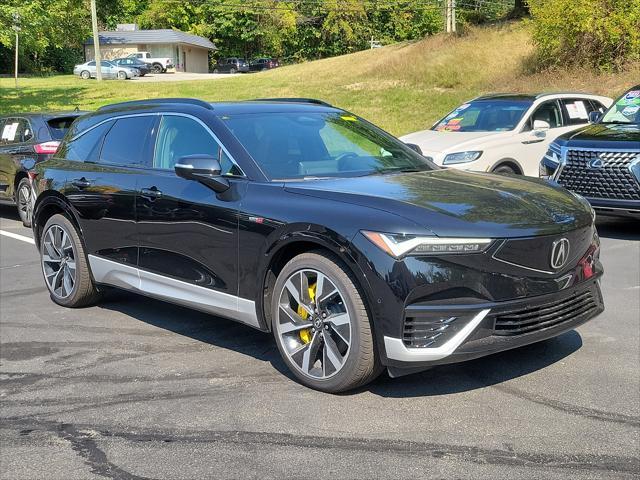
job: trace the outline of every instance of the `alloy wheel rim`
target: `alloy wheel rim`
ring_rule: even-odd
[[[42,248],[42,267],[47,285],[51,293],[58,298],[63,299],[71,295],[76,283],[76,259],[75,250],[71,241],[70,235],[59,225],[53,225],[44,233]]]
[[[304,269],[291,274],[281,290],[279,298],[276,327],[283,350],[296,369],[306,376],[315,379],[327,379],[337,374],[344,366],[351,350],[352,336],[351,317],[347,309],[343,295],[333,281],[323,273],[313,269]]]
[[[22,185],[18,192],[18,207],[24,220],[31,220],[32,210],[31,191],[28,185]]]

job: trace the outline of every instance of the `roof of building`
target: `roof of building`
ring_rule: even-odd
[[[99,32],[99,40],[101,45],[151,44],[178,43],[187,44],[209,49],[216,49],[216,46],[209,40],[203,37],[183,32],[179,30],[167,29],[161,29],[159,30],[144,30],[122,31]],[[93,37],[86,40],[85,45],[93,45]]]

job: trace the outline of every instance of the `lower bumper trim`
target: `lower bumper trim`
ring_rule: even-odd
[[[490,311],[490,309],[486,309],[481,311],[448,341],[439,347],[428,348],[410,348],[406,347],[402,339],[385,336],[384,341],[387,357],[390,359],[405,362],[427,362],[440,360],[450,355],[469,337]]]

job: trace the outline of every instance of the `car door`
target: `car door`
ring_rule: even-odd
[[[110,79],[116,78],[117,70],[114,65],[110,62],[106,61],[101,61],[101,65],[103,77],[108,78],[112,78]]]
[[[30,121],[26,118],[22,117],[4,118],[4,122],[0,129],[0,199],[7,201],[13,201],[15,192],[15,176],[18,171],[24,169],[32,168],[35,163],[35,154],[33,146],[34,133]]]
[[[66,197],[77,212],[80,225],[88,254],[92,255],[91,265],[97,280],[101,281],[97,272],[109,271],[110,261],[134,267],[137,263],[137,231],[135,223],[135,198],[138,178],[143,167],[151,164],[153,140],[158,116],[151,114],[128,116],[107,121],[80,135],[79,139],[63,146],[61,154],[69,163],[64,192]]]
[[[548,100],[540,104],[531,112],[524,125],[518,137],[520,144],[517,148],[517,159],[523,168],[525,175],[537,176],[540,161],[546,152],[550,143],[558,136],[564,133],[564,122],[559,102],[556,100]],[[546,129],[534,129],[534,123],[537,119],[546,122],[550,128]]]
[[[140,180],[136,204],[140,253],[139,258],[141,289],[155,296],[171,296],[175,301],[189,302],[208,312],[231,315],[246,323],[256,325],[254,302],[238,299],[238,210],[246,184],[241,172],[207,125],[197,118],[178,114],[164,114],[160,122],[155,147],[153,168],[146,171]],[[219,159],[224,173],[229,174],[230,189],[220,195],[199,182],[178,177],[173,168],[181,157],[196,154],[212,155]]]

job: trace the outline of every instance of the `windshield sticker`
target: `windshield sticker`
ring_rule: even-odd
[[[470,107],[471,104],[464,104],[462,105],[456,109],[459,111],[462,111]]]
[[[588,113],[586,109],[585,105],[583,101],[578,101],[566,104],[566,108],[570,118],[573,119],[588,119]]]
[[[356,117],[354,116],[353,116],[344,115],[340,117],[340,118],[345,121],[356,122],[358,121]]]
[[[640,109],[640,105],[634,105],[630,106],[627,106],[623,109],[621,113],[626,116],[634,116]]]
[[[633,105],[640,105],[640,90],[631,90],[623,97],[618,101],[616,105],[620,106]]]
[[[457,117],[459,118],[452,118],[443,123],[436,128],[436,131],[457,131],[461,129],[461,127],[460,122],[464,119],[461,117]]]
[[[16,132],[17,132],[18,122],[14,122],[14,123],[9,124],[4,127],[1,139],[4,140],[11,142],[15,140]]]

